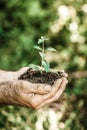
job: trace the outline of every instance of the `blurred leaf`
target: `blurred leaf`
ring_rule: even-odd
[[[45,54],[41,52],[39,52],[40,55],[43,60],[45,58]]]
[[[38,39],[38,44],[40,44],[46,41],[47,40],[48,40],[50,39],[43,36],[42,35],[40,39]]]
[[[50,67],[50,66],[48,62],[44,60],[42,61],[42,65],[47,73],[48,71],[49,73]]]
[[[45,50],[50,51],[56,52],[56,49],[52,48],[53,47],[49,47]]]
[[[33,64],[29,64],[29,67],[34,69],[39,70],[40,68],[40,66]]]
[[[43,42],[43,40],[42,39],[38,39],[38,44],[44,43]]]
[[[42,51],[42,48],[38,46],[34,46],[35,49]]]

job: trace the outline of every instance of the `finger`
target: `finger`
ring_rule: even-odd
[[[68,74],[66,73],[61,73],[61,76],[67,78],[68,76]]]
[[[68,76],[68,74],[63,70],[59,70],[59,71],[61,74],[61,76],[67,78]]]
[[[58,91],[53,98],[53,102],[54,101],[58,100],[64,91],[66,87],[66,85],[68,81],[66,78],[62,78],[63,80],[61,84],[61,86]]]
[[[40,103],[41,105],[43,101],[44,102],[50,98],[54,97],[54,96],[58,90],[62,81],[62,79],[58,79],[54,84],[52,87],[52,89],[50,93],[43,95],[37,95],[36,99],[35,97],[33,98],[32,99],[33,102],[38,102],[38,103],[37,107]]]
[[[65,71],[64,70],[60,70],[58,71],[64,73]]]
[[[38,105],[42,104],[42,102],[44,102],[46,100],[52,97],[56,94],[56,92],[59,88],[62,81],[62,79],[58,79],[57,81],[56,80],[53,86],[51,86],[52,87],[52,91],[48,93],[49,94],[41,95],[41,94],[36,94],[34,96],[31,96],[31,98],[30,99],[28,99],[32,107],[32,108],[35,108],[35,110]],[[35,91],[35,87],[37,86],[35,85],[34,90],[33,90],[33,87],[31,89],[32,92],[37,93],[37,90]],[[25,97],[26,97],[26,94],[25,94]],[[38,89],[36,88],[36,89]]]
[[[30,68],[28,67],[24,67],[20,69],[19,70],[20,74],[22,74],[28,70]]]
[[[47,95],[48,96],[44,98],[45,99],[46,98],[47,99],[47,97],[49,98],[53,97],[56,93],[60,86],[62,82],[62,79],[57,79],[54,83],[52,87],[52,88],[51,92]]]
[[[64,91],[67,83],[67,79],[63,78],[63,80],[61,84],[61,86],[55,95],[51,98],[50,98],[44,102],[42,103],[38,106],[37,105],[37,109],[38,109],[44,106],[45,105],[49,104],[59,99],[62,94]]]
[[[36,109],[38,109],[44,106],[45,105],[47,105],[55,101],[57,101],[64,91],[66,86],[66,83],[68,82],[63,82],[62,85],[63,86],[59,88],[59,90],[53,98],[49,99],[38,106],[37,107]]]
[[[18,80],[18,77],[21,77],[19,76],[26,72],[29,68],[30,67],[24,67],[15,72],[15,74]]]
[[[46,94],[50,92],[52,88],[52,86],[48,84],[43,84],[39,83],[41,84],[37,83],[33,83],[31,87],[33,93],[40,94]]]
[[[30,93],[42,94],[42,95],[50,92],[52,88],[53,87],[47,84],[45,84],[33,83],[26,81],[22,81],[23,83],[23,92]]]
[[[63,77],[67,78],[68,76],[68,74],[63,70],[57,70],[57,73],[58,71],[61,76],[62,77]]]

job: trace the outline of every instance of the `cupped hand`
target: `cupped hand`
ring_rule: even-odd
[[[45,84],[29,83],[31,82],[21,80],[13,81],[11,82],[11,86],[9,90],[9,94],[11,96],[7,99],[9,99],[9,104],[14,105],[19,105],[25,107],[31,108],[34,109],[38,109],[57,100],[58,100],[61,95],[64,91],[67,83],[67,79],[65,78],[60,79],[56,80],[54,84],[52,86]]]
[[[24,67],[19,70],[15,72],[10,71],[6,72],[7,71],[1,71],[0,84],[0,105],[17,105],[34,109],[38,109],[48,104],[50,104],[55,101],[59,99],[61,95],[64,91],[67,83],[67,73],[62,70],[60,72],[62,78],[56,80],[52,86],[51,86],[47,84],[37,83],[32,83],[24,80],[20,80],[17,78],[21,76],[20,75],[26,72],[29,68],[30,67]]]
[[[62,79],[61,77],[61,79],[57,79],[52,86],[51,86],[47,84],[37,83],[33,83],[26,81],[22,80],[18,80],[18,77],[29,69],[28,67],[23,67],[23,68],[19,70],[14,73],[15,77],[13,80],[8,82],[8,85],[6,95],[7,98],[5,100],[6,103],[12,105],[17,105],[30,108],[34,109],[38,109],[48,104],[50,104],[55,101],[58,100],[64,91],[66,87],[67,81],[67,75],[68,77],[67,73],[64,72],[64,70],[59,71],[61,72]]]

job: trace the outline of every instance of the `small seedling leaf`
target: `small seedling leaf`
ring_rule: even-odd
[[[45,41],[50,39],[45,37],[46,36],[41,36],[42,41]]]
[[[44,60],[42,62],[42,66],[43,66],[46,72],[48,72],[50,68],[50,66],[48,62]]]
[[[40,55],[43,60],[45,58],[45,54],[41,52],[39,52]]]
[[[56,52],[56,49],[52,48],[53,47],[48,47],[47,50],[50,51]]]
[[[32,69],[40,70],[40,66],[33,64],[29,64],[29,67],[34,68]]]
[[[45,38],[45,41],[49,40],[49,38]]]
[[[36,45],[37,46],[34,46],[35,49],[43,51],[42,50],[42,48]]]
[[[38,39],[38,44],[44,43],[43,42],[43,40],[42,39]]]
[[[45,40],[45,37],[43,36],[40,37],[42,38],[40,39]]]

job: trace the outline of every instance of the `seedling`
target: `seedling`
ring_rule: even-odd
[[[47,50],[48,51],[56,51],[54,48],[50,47],[49,47],[45,49],[45,44],[47,40],[48,40],[50,39],[43,36],[40,37],[42,38],[38,39],[38,43],[37,44],[39,45],[36,45],[33,47],[39,51],[40,58],[41,56],[41,67],[37,66],[38,65],[33,65],[33,67],[36,66],[36,68],[44,68],[45,71],[48,72],[50,71],[50,64],[47,62],[46,57],[45,51]]]
[[[41,64],[40,66],[33,64],[31,64],[29,69],[18,78],[19,79],[26,80],[33,83],[43,83],[51,85],[53,85],[54,81],[59,78],[61,78],[61,73],[57,71],[55,72],[50,68],[50,64],[47,62],[46,57],[46,53],[44,52],[49,51],[56,51],[55,49],[51,47],[45,48],[45,44],[47,40],[48,40],[50,39],[42,36],[40,39],[38,39],[37,45],[34,46],[35,49],[37,49],[41,58]]]

